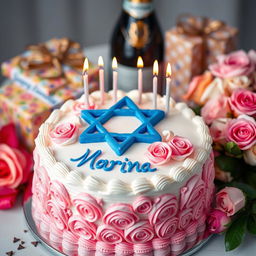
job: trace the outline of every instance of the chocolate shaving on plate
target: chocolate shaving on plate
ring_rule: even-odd
[[[30,244],[34,245],[34,247],[38,247],[36,246],[41,242],[37,241],[30,242],[32,243]]]
[[[5,253],[7,254],[5,255],[12,256],[15,254],[14,251],[10,251]]]
[[[20,239],[15,237],[13,239],[13,243],[17,243],[16,242],[20,241]]]
[[[21,250],[26,248],[24,246],[20,244],[18,248],[16,249]]]

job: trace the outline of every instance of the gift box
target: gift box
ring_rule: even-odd
[[[238,30],[225,24],[225,23],[217,20],[213,20],[203,17],[197,17],[185,15],[178,18],[176,26],[165,33],[165,61],[171,63],[172,67],[172,83],[171,92],[173,97],[177,100],[181,100],[183,95],[188,89],[188,85],[194,75],[198,75],[205,71],[208,65],[216,61],[216,57],[221,54],[225,54],[233,51],[236,47],[236,41]]]

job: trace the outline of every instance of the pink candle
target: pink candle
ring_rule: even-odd
[[[169,111],[170,97],[171,78],[171,67],[170,63],[167,64],[166,75],[166,112],[168,115]]]
[[[83,77],[84,91],[85,105],[88,110],[90,106],[89,101],[89,90],[88,73],[89,65],[88,60],[89,59],[85,58],[83,68]]]
[[[115,104],[117,101],[117,85],[118,77],[117,66],[118,68],[116,57],[114,57],[112,61],[113,77],[113,86],[114,100]]]
[[[105,100],[104,96],[105,92],[104,85],[104,64],[102,56],[100,56],[98,60],[99,72],[99,78],[100,88],[101,100],[101,104],[103,105]]]
[[[138,104],[141,104],[142,99],[143,87],[143,71],[142,73],[143,65],[143,61],[141,57],[142,56],[139,56],[137,61],[138,75],[138,91],[139,95],[138,95],[139,97]]]
[[[158,66],[158,62],[159,61],[155,60],[153,66],[153,108],[156,109],[157,107],[157,95],[158,79],[158,74],[159,70]]]

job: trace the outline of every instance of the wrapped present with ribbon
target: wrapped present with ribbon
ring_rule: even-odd
[[[236,49],[236,42],[238,30],[236,28],[229,26],[223,22],[218,20],[214,20],[204,17],[198,17],[190,15],[180,15],[177,20],[176,26],[165,33],[165,61],[171,63],[172,67],[172,86],[171,90],[172,96],[178,100],[182,99],[183,94],[187,91],[189,82],[190,82],[193,76],[200,74],[205,71],[208,65],[216,61],[216,57],[219,55],[228,53]]]
[[[81,77],[84,59],[85,57],[79,44],[66,38],[62,38],[58,39],[54,38],[47,42],[28,46],[26,51],[22,54],[11,59],[12,60],[7,61],[2,64],[2,71],[3,75],[22,84],[22,85],[30,88],[37,87],[37,90],[40,90],[42,94],[49,95],[61,88],[71,84],[82,87],[82,77]],[[89,71],[89,79],[95,78],[97,68],[92,66]]]

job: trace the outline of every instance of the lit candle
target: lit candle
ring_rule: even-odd
[[[157,92],[158,76],[159,69],[158,66],[158,62],[159,61],[155,60],[153,66],[153,108],[156,109],[157,107]]]
[[[99,76],[100,90],[101,98],[101,102],[102,106],[104,103],[104,99],[105,101],[104,96],[105,91],[104,88],[104,64],[102,56],[100,56],[98,60],[99,72]]]
[[[137,61],[138,75],[138,89],[139,97],[138,104],[141,104],[142,97],[143,87],[143,75],[142,71],[143,65],[143,61],[141,57],[142,56],[139,56]]]
[[[89,88],[88,77],[88,73],[89,65],[88,60],[89,59],[85,58],[83,68],[83,77],[84,89],[85,105],[88,110],[90,106],[89,101]]]
[[[169,111],[170,95],[171,79],[171,67],[170,63],[167,64],[166,75],[166,112],[168,115]]]
[[[118,74],[117,70],[118,64],[117,66],[117,61],[116,57],[113,57],[112,63],[113,75],[113,88],[114,98],[114,102],[117,102],[117,86]]]

